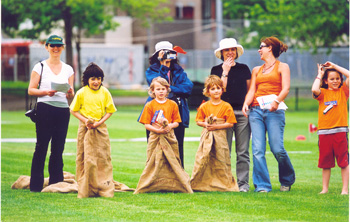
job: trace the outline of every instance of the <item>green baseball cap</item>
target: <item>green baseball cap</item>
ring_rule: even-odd
[[[59,36],[55,35],[51,35],[46,41],[45,45],[51,44],[64,45],[63,40],[63,38]]]

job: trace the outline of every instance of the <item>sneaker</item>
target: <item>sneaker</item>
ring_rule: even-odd
[[[240,188],[240,192],[246,192],[250,191],[246,188],[242,188],[241,190]]]
[[[267,193],[269,191],[264,190],[261,190],[257,192],[263,193]]]
[[[281,185],[280,190],[282,192],[287,192],[291,190],[291,186],[285,186]]]

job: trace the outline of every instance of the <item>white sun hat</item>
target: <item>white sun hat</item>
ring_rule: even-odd
[[[236,39],[232,38],[224,38],[226,39],[222,39],[219,44],[219,48],[214,51],[215,56],[220,59],[221,59],[221,50],[229,48],[237,48],[237,58],[241,56],[244,52],[244,50],[242,46],[237,43]]]
[[[161,50],[169,50],[174,51],[173,48],[173,44],[168,41],[162,41],[158,42],[155,46],[155,51],[152,56],[154,55]]]

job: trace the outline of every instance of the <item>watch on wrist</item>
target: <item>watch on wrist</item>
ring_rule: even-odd
[[[222,77],[228,77],[228,75],[222,74]]]

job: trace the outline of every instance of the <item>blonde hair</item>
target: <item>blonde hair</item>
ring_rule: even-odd
[[[218,76],[214,75],[210,75],[206,80],[204,85],[203,94],[204,96],[209,97],[210,97],[209,89],[214,86],[216,85],[222,88],[223,93],[224,92],[223,81]]]
[[[168,92],[167,93],[167,97],[170,92],[171,91],[170,86],[166,79],[165,79],[161,77],[157,77],[153,79],[148,90],[148,95],[149,93],[150,97],[154,98],[156,97],[154,91],[155,86],[155,82],[157,82],[161,85],[166,87]]]

